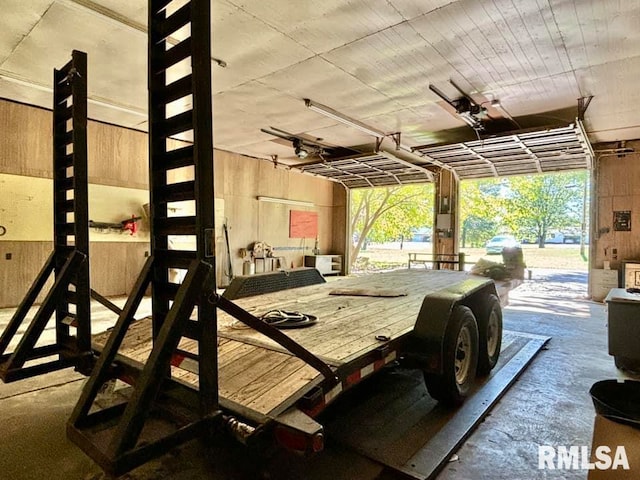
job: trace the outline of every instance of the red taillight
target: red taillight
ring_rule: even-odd
[[[276,426],[274,434],[277,441],[281,446],[292,452],[303,455],[315,453],[322,451],[324,447],[324,438],[322,433],[309,434],[282,426]]]
[[[324,437],[322,433],[317,433],[311,437],[311,441],[312,451],[313,453],[317,453],[323,450],[324,448]]]

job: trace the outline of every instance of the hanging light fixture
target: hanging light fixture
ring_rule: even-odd
[[[360,130],[360,131],[378,138],[384,138],[387,134],[354,119],[342,114],[331,108],[308,99],[304,99],[305,104],[309,109],[353,128]]]
[[[298,139],[295,139],[293,142],[294,151],[297,157],[301,159],[304,159],[308,157],[309,153],[309,151],[305,148],[303,143]]]

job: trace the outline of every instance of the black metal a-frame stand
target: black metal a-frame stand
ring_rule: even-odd
[[[149,5],[149,122],[151,219],[151,253],[70,418],[67,429],[69,437],[107,471],[114,473],[127,471],[172,446],[202,433],[218,415],[216,307],[207,300],[207,294],[215,290],[213,156],[210,55],[210,0],[193,0],[171,13],[171,0],[150,0]],[[117,360],[116,355],[149,283],[152,288],[153,349],[145,365],[132,368]],[[195,391],[170,378],[171,357],[183,336],[198,340],[199,390]],[[117,369],[127,368],[137,380],[127,403],[90,413],[101,385],[118,375]],[[195,202],[195,216],[170,217],[168,204],[180,201]],[[196,251],[169,250],[170,236],[188,236],[195,239]],[[167,84],[168,71],[176,65],[191,59],[191,73]],[[192,131],[193,145],[171,150],[168,145],[170,136]],[[193,108],[170,117],[167,105],[190,95]],[[193,180],[174,183],[170,179],[172,169],[192,170]],[[182,284],[170,283],[169,269],[188,269]],[[190,36],[172,47],[168,40],[170,36],[190,28]],[[189,319],[197,305],[197,320]]]
[[[54,233],[54,249],[10,321],[0,338],[0,378],[6,383],[73,366],[88,373],[91,363],[90,298],[89,265],[87,155],[87,58],[85,53],[73,50],[71,61],[59,70],[54,70],[53,141]],[[6,353],[27,315],[53,272],[55,277],[55,282],[12,353]],[[55,341],[46,345],[38,345],[45,328],[55,312]],[[70,329],[73,325],[77,335],[72,335]]]

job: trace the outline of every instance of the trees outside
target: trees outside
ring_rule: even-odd
[[[503,215],[504,201],[501,182],[497,179],[490,179],[476,181],[462,182],[460,188],[460,212],[461,244],[462,248],[482,246],[499,231]]]
[[[583,202],[587,201],[584,186],[588,179],[588,172],[584,171],[460,182],[460,222],[462,247],[480,247],[494,235],[510,233],[521,239],[534,239],[543,249],[548,235],[555,230],[584,230],[585,214]],[[416,229],[433,226],[434,198],[433,184],[416,185],[352,190],[351,195],[351,230],[353,237],[351,252],[352,265],[367,242],[387,242],[410,237]]]
[[[351,262],[352,266],[361,250],[367,241],[380,242],[392,241],[402,237],[409,238],[413,230],[422,227],[430,227],[433,222],[434,192],[432,183],[423,185],[415,185],[352,190],[351,195],[351,230],[354,241],[351,250]]]
[[[588,179],[588,171],[539,175],[461,182],[461,247],[481,245],[494,235],[502,233],[510,233],[521,239],[531,239],[538,243],[540,248],[544,248],[546,239],[553,230],[583,229],[584,202],[587,200],[584,195],[584,186]]]
[[[581,224],[583,208],[583,186],[586,179],[587,172],[572,172],[570,173],[542,175],[509,178],[507,181],[509,189],[505,219],[505,223],[510,229],[521,237],[526,236],[532,236],[536,239],[540,248],[544,248],[546,238],[551,231],[571,228],[578,229]]]

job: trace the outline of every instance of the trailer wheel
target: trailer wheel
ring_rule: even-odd
[[[499,300],[497,296],[492,294],[488,296],[487,302],[484,310],[485,315],[478,324],[479,336],[479,354],[477,371],[478,375],[488,375],[497,363],[500,355],[503,325],[502,318],[502,312]]]
[[[455,307],[452,313],[448,324],[443,343],[443,374],[424,373],[425,381],[429,394],[441,403],[454,406],[461,404],[468,395],[475,377],[478,358],[478,329],[476,320],[470,308],[461,305]]]

